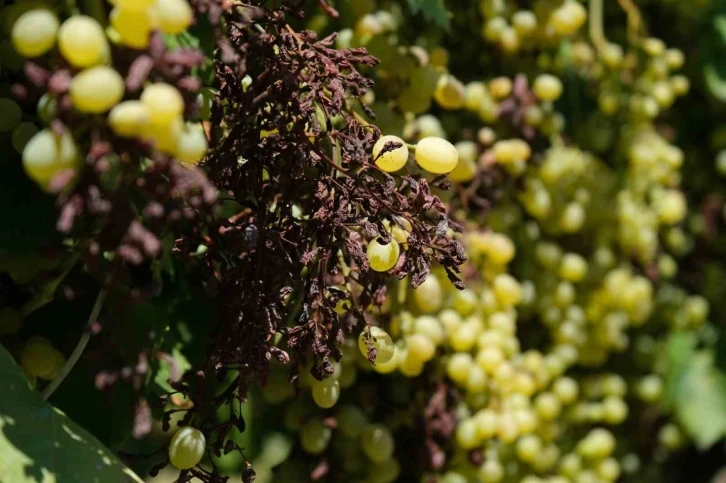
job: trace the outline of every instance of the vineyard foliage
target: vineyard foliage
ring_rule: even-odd
[[[0,482],[142,482],[570,483],[723,481],[726,428],[726,123],[726,0],[675,0],[6,0],[0,10],[0,203],[0,388]]]

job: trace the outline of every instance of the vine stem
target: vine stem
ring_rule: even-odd
[[[64,380],[76,364],[86,347],[91,335],[91,326],[96,320],[103,306],[108,290],[104,286],[99,292],[88,319],[84,332],[71,355],[63,366],[59,375],[52,381],[48,385],[42,392],[42,396],[47,401]]]
[[[601,51],[607,43],[604,33],[604,29],[603,0],[589,0],[589,33],[592,41],[596,48]]]

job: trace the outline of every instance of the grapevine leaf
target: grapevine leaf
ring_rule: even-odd
[[[62,483],[85,481],[122,482],[143,482],[139,477],[117,460],[115,456],[94,437],[59,410],[47,403],[38,392],[30,388],[24,375],[5,348],[0,345],[0,386],[5,391],[0,401],[0,481],[23,483],[52,481]]]
[[[420,12],[426,20],[434,22],[445,29],[449,29],[450,25],[450,15],[444,4],[444,0],[408,0],[408,4],[411,11],[415,14]]]
[[[707,86],[711,94],[720,101],[726,102],[726,60],[726,18],[726,10],[722,9],[712,18],[711,27],[706,34],[706,40],[704,46],[704,77]]]
[[[726,435],[726,376],[714,367],[712,355],[702,350],[690,359],[687,370],[679,385],[675,408],[677,418],[693,439],[697,446],[703,449],[710,447]]]

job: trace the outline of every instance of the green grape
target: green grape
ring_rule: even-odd
[[[322,381],[317,381],[313,384],[312,391],[313,399],[318,406],[322,408],[329,408],[333,407],[339,398],[340,394],[340,385],[338,381],[331,378],[329,378]]]
[[[379,327],[373,326],[367,331],[362,331],[359,336],[358,341],[358,346],[360,351],[363,356],[368,357],[368,343],[371,343],[373,348],[376,349],[376,364],[384,364],[390,361],[393,357],[395,353],[395,346],[389,334]]]
[[[75,67],[85,68],[90,67],[101,62],[108,48],[108,44],[102,27],[94,18],[83,15],[74,15],[63,22],[58,32],[58,48],[66,60]]]
[[[488,459],[479,467],[478,475],[483,483],[498,483],[502,481],[505,475],[504,468],[498,460],[494,459]]]
[[[87,69],[76,75],[71,81],[70,94],[74,107],[81,112],[92,113],[104,113],[120,102],[124,93],[124,80],[116,70],[110,67],[99,66]]]
[[[44,93],[41,97],[38,102],[37,111],[38,118],[42,121],[43,124],[48,125],[55,116],[56,111],[57,107],[57,99],[48,93]]]
[[[332,435],[331,429],[323,425],[321,421],[317,419],[310,419],[302,428],[300,434],[300,443],[303,450],[309,454],[316,455],[323,453],[327,448]]]
[[[459,447],[465,450],[470,450],[475,448],[480,445],[477,422],[472,418],[468,418],[458,422],[454,439]]]
[[[39,336],[34,336],[27,340],[21,348],[19,359],[21,367],[28,373],[39,378],[47,380],[54,380],[60,373],[61,369],[65,362],[63,355],[55,348],[47,338]]]
[[[21,122],[22,116],[22,112],[18,104],[10,99],[0,98],[0,110],[3,114],[0,118],[0,132],[12,131]]]
[[[449,173],[449,177],[452,181],[461,182],[467,182],[473,180],[477,172],[476,157],[477,159],[477,146],[474,142],[467,141],[456,143],[455,147],[458,153],[459,161],[454,169]]]
[[[12,133],[11,140],[12,145],[18,153],[22,153],[24,148],[32,137],[39,132],[36,125],[30,122],[22,122],[16,126]]]
[[[567,0],[552,13],[549,19],[549,23],[558,34],[567,36],[576,33],[585,23],[587,19],[587,13],[585,8],[575,0]]]
[[[373,148],[372,156],[375,163],[381,170],[388,172],[394,172],[403,168],[408,160],[409,152],[407,145],[403,140],[396,136],[387,135],[389,136],[382,136],[376,143]],[[380,153],[388,143],[396,143],[401,146],[389,151],[380,156]]]
[[[417,308],[424,312],[429,313],[437,311],[443,303],[443,299],[444,295],[440,280],[435,275],[430,274],[422,284],[413,291],[413,298]]]
[[[206,447],[206,440],[204,434],[195,428],[186,426],[179,429],[174,435],[170,443],[168,452],[171,463],[180,470],[189,469],[197,465],[201,460],[204,455]]]
[[[443,174],[451,172],[456,166],[458,162],[458,153],[455,147],[450,143],[444,139],[435,137],[427,137],[420,140],[416,146],[415,157],[417,163],[425,170],[431,173],[438,174]]]
[[[370,424],[363,429],[360,435],[360,441],[361,447],[366,456],[374,463],[382,463],[390,459],[393,454],[395,446],[392,434],[387,427],[379,424]]]
[[[149,110],[151,117],[151,123],[155,125],[166,125],[176,120],[183,113],[184,107],[184,100],[180,93],[175,87],[165,83],[156,83],[145,87],[141,95],[140,100]]]
[[[292,452],[293,446],[293,442],[287,435],[277,432],[265,434],[259,458],[270,467],[275,467],[283,463],[288,460]]]
[[[36,134],[25,146],[22,155],[24,168],[29,177],[42,187],[46,189],[54,176],[62,171],[76,167],[78,160],[78,155],[75,143],[70,133],[66,131],[59,137],[47,128]]]
[[[189,124],[180,132],[177,138],[177,145],[175,153],[176,158],[183,163],[188,164],[197,164],[203,159],[207,152],[208,145],[207,138],[200,124],[193,125]]]
[[[367,423],[367,419],[364,413],[357,407],[353,405],[345,405],[336,411],[336,420],[338,424],[338,429],[344,436],[352,438],[357,438],[360,434]]]
[[[370,241],[367,248],[367,255],[371,269],[378,272],[385,272],[395,267],[400,255],[400,245],[394,240],[392,238],[388,244],[382,244],[376,239]]]
[[[392,458],[380,463],[374,463],[370,468],[369,476],[366,483],[393,483],[398,479],[401,472],[401,468],[398,460],[394,458]]]
[[[194,17],[192,9],[186,0],[156,0],[153,5],[154,14],[159,27],[163,33],[175,35],[182,33],[192,24]]]
[[[28,11],[19,16],[12,27],[11,38],[13,46],[18,53],[25,57],[31,58],[38,57],[48,52],[55,45],[59,24],[57,17],[50,10],[44,9],[37,9]]]
[[[429,338],[422,334],[412,334],[406,338],[407,350],[407,356],[415,360],[415,361],[426,362],[432,359],[436,352],[436,346]]]
[[[414,331],[415,333],[424,335],[436,345],[440,345],[445,340],[445,330],[440,321],[435,317],[427,315],[423,315],[416,318],[414,322]]]
[[[664,385],[660,377],[656,375],[650,375],[641,379],[636,386],[636,393],[640,399],[648,403],[656,403],[661,399],[664,389]]]

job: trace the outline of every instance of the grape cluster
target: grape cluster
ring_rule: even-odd
[[[49,4],[19,3],[5,8],[12,46],[19,56],[39,62],[52,59],[55,50],[61,55],[56,67],[68,66],[73,74],[66,89],[69,97],[47,94],[40,99],[37,106],[39,120],[47,125],[59,115],[59,108],[68,102],[75,112],[86,116],[107,115],[106,122],[113,133],[119,137],[144,139],[159,151],[174,157],[183,163],[196,164],[204,157],[207,147],[207,139],[200,123],[187,123],[184,118],[185,102],[177,88],[164,82],[148,83],[137,100],[132,97],[121,74],[113,65],[113,45],[143,50],[149,46],[154,29],[170,35],[183,33],[194,20],[191,8],[185,0],[160,0],[155,1],[119,1],[109,15],[111,27],[106,29],[93,17],[78,14],[69,16],[62,22]],[[47,127],[38,132],[33,124],[20,123],[21,110],[12,100],[4,99],[11,115],[5,119],[4,130],[13,129],[14,146],[22,153],[25,172],[44,189],[50,189],[53,178],[60,173],[77,171],[83,164],[84,153],[70,129]]]

